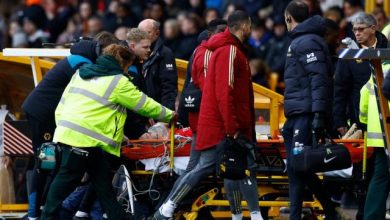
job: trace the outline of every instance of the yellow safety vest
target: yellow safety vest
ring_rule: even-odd
[[[373,80],[371,76],[368,82],[363,87],[360,92],[360,109],[359,118],[362,123],[367,124],[367,130],[366,143],[368,147],[384,147],[384,143],[383,140],[384,134],[381,128],[380,121],[379,113],[376,99],[375,95],[374,86]],[[383,72],[385,73],[390,70],[390,64],[386,63],[382,65]]]
[[[120,149],[123,138],[123,128],[127,116],[126,112],[126,108],[130,109],[144,116],[157,119],[164,122],[169,122],[173,116],[173,112],[158,103],[141,92],[123,75],[116,75],[90,78],[86,80],[81,78],[77,70],[65,90],[55,113],[57,127],[54,134],[54,142],[58,142],[76,147],[100,147],[105,151],[120,157]]]

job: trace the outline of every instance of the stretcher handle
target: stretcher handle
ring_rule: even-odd
[[[366,178],[367,161],[367,132],[364,132],[364,142],[363,155],[362,172],[362,179],[365,180]]]
[[[170,173],[171,177],[173,175],[174,163],[174,144],[175,144],[174,142],[175,138],[174,140],[175,128],[175,123],[171,123],[170,140],[170,155],[169,153],[170,157]]]

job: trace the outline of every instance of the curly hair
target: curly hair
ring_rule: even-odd
[[[119,64],[123,69],[131,65],[133,62],[135,58],[135,55],[130,51],[128,47],[120,45],[112,44],[108,46],[103,50],[103,55],[109,55],[113,57],[117,60]]]

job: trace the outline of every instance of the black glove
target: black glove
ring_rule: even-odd
[[[312,123],[312,127],[314,135],[316,139],[317,143],[321,140],[324,140],[325,134],[325,114],[322,112],[316,112],[315,111],[314,116]]]
[[[237,143],[241,145],[244,149],[250,150],[254,149],[254,146],[256,146],[256,143],[252,141],[247,137],[244,135],[240,133],[236,139]]]

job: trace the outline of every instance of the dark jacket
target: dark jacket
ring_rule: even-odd
[[[148,122],[148,119],[128,109],[127,110],[127,116],[124,128],[124,134],[130,139],[137,139],[143,134],[147,131],[146,126]],[[133,61],[133,65],[129,67],[128,72],[128,73],[133,84],[141,91],[145,93],[146,89],[145,88],[144,80],[142,74],[142,62],[141,64],[139,60]]]
[[[143,72],[146,90],[145,93],[156,101],[170,109],[175,111],[175,102],[177,94],[178,84],[178,77],[176,67],[175,58],[171,50],[163,45],[163,41],[160,39],[158,39],[153,48],[152,54],[146,61],[143,65]]]
[[[279,73],[281,79],[283,76],[285,63],[286,59],[285,56],[288,50],[291,40],[287,35],[280,37],[275,37],[269,41],[269,48],[267,52],[266,58],[265,60],[269,67],[270,67],[271,71]]]
[[[307,113],[320,112],[327,112],[331,103],[332,70],[330,68],[332,65],[328,48],[323,38],[325,29],[323,17],[318,16],[314,16],[297,25],[288,35],[293,39],[287,54],[284,77],[285,84],[284,105],[285,116],[288,118],[294,115]]]
[[[212,36],[207,42],[205,47],[212,52],[203,86],[202,95],[198,125],[198,134],[196,142],[196,150],[204,150],[215,146],[227,135],[233,136],[237,131],[251,139],[254,137],[254,98],[250,70],[243,44],[227,29],[223,32]]]
[[[383,72],[383,73],[385,76],[384,81],[383,82],[383,93],[386,98],[390,101],[390,70],[389,70],[386,75],[385,74],[387,73],[386,72]],[[386,65],[390,65],[390,61],[385,61]]]
[[[334,88],[334,101],[333,108],[334,128],[344,127],[347,126],[347,121],[349,120],[351,124],[356,123],[362,128],[366,127],[362,125],[359,120],[359,113],[360,91],[369,79],[371,74],[370,66],[369,65],[369,61],[365,60],[350,60],[340,59],[338,62],[335,73]],[[377,32],[377,43],[376,48],[387,48],[387,41],[384,35]]]
[[[189,112],[185,109],[184,104],[180,98],[177,111],[178,113],[178,122],[184,127],[188,127],[190,126],[189,121]],[[193,60],[193,54],[188,61],[185,81],[183,86],[183,90],[188,86],[190,81],[191,81],[191,76]]]
[[[133,27],[137,26],[137,23],[134,17],[130,15],[128,15],[124,17],[117,17],[116,14],[109,12],[105,14],[103,20],[103,24],[104,30],[114,33],[118,27]]]
[[[96,51],[95,53],[96,43],[91,41],[81,41],[73,46],[71,49],[71,55],[61,60],[48,72],[46,74],[36,88],[31,92],[22,105],[22,109],[28,114],[38,120],[43,121],[47,121],[52,120],[54,123],[54,113],[64,90],[75,72],[80,66],[86,63],[93,63],[96,59]]]
[[[142,74],[142,70],[143,66],[141,62],[137,59],[133,62],[132,66],[129,67],[128,72],[129,75],[133,84],[140,90],[145,93],[146,93],[145,81]]]
[[[175,55],[180,59],[188,60],[191,56],[198,44],[197,40],[198,36],[198,34],[189,34],[191,35],[187,35],[181,36],[180,40],[177,42],[178,46],[177,50],[175,51]]]

